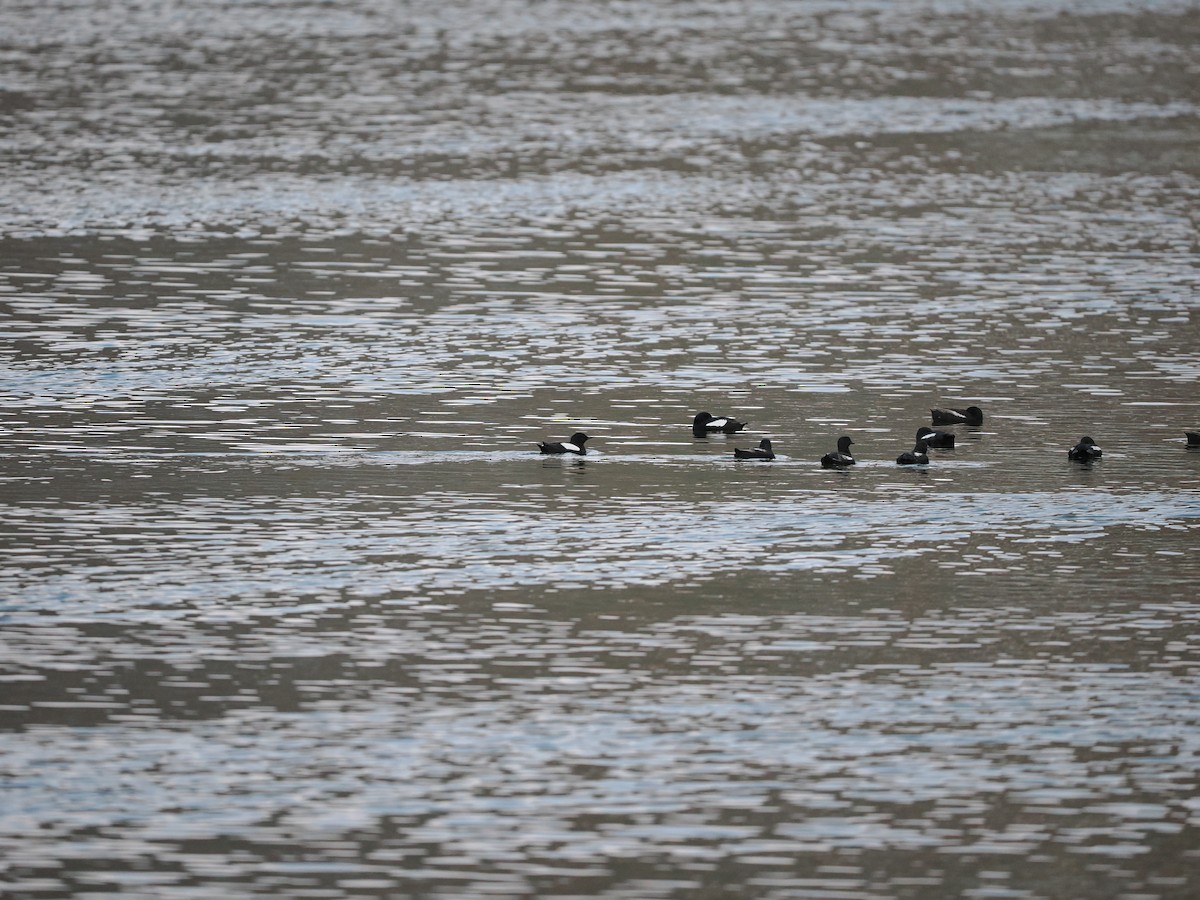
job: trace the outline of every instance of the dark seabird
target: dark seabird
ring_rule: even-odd
[[[903,453],[898,456],[896,462],[900,465],[925,465],[929,463],[929,459],[927,453],[928,446],[925,441],[918,440],[912,451],[908,451]]]
[[[983,414],[978,406],[970,406],[965,409],[953,408],[949,409],[931,408],[932,425],[941,425],[964,424],[974,426],[983,425]]]
[[[923,426],[916,431],[916,440],[925,442],[930,449],[954,449],[955,443],[955,435],[949,432],[937,431],[931,428]]]
[[[568,442],[539,442],[537,446],[542,454],[563,454],[586,455],[585,443],[589,440],[589,436],[581,432],[575,432]]]
[[[823,456],[820,461],[823,468],[842,468],[857,464],[848,448],[854,443],[849,436],[843,436],[838,439],[836,452],[829,453]]]
[[[775,456],[769,439],[765,438],[761,440],[758,448],[745,450],[738,448],[734,448],[734,456],[735,460],[773,460]]]
[[[1088,436],[1083,436],[1079,443],[1070,449],[1067,454],[1069,459],[1082,462],[1088,462],[1102,457],[1102,451],[1100,447],[1096,445],[1093,439]]]
[[[741,422],[726,416],[714,416],[707,412],[700,412],[695,417],[693,423],[693,434],[697,437],[704,437],[711,433],[733,434],[746,428],[748,423]]]

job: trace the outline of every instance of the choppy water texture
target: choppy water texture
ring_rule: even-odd
[[[129,897],[1195,897],[1200,889],[1200,451],[1186,450],[1183,432],[1200,430],[1200,269],[1198,265],[1200,7],[1176,2],[439,2],[9,2],[0,7],[0,779],[0,893],[13,899],[114,894]],[[977,403],[988,417],[923,468],[896,467],[932,406]],[[701,408],[750,420],[744,435],[695,440],[689,422]],[[541,458],[534,444],[590,433],[587,459]],[[780,456],[771,464],[734,464],[731,451],[767,436]],[[840,473],[816,465],[845,432],[860,464]],[[1070,465],[1064,451],[1087,433],[1106,451],[1098,464]]]

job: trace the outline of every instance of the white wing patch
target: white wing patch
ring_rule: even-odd
[[[705,427],[709,429],[721,429],[727,424],[728,420],[727,418],[715,418],[706,423]]]
[[[561,446],[568,452],[573,452],[577,453],[582,452],[580,448],[574,444],[569,442],[563,442]]]

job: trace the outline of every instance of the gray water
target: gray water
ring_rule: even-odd
[[[1200,430],[1200,289],[1200,7],[1186,2],[701,2],[87,2],[11,0],[0,7],[0,780],[0,893],[7,897],[1046,897],[1192,898],[1200,889],[1200,451],[1187,450],[1183,432]],[[923,468],[895,466],[933,407],[974,404],[987,416]],[[701,408],[750,420],[745,434],[694,439],[689,422]],[[587,458],[543,458],[535,443],[591,434]],[[859,464],[847,472],[819,468],[841,433],[853,436]],[[1070,464],[1064,451],[1087,433],[1105,449],[1098,463]],[[773,440],[774,463],[734,463],[731,450]]]

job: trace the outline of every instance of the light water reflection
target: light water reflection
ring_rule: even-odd
[[[629,476],[595,470],[599,461],[509,462],[475,478],[505,478],[503,490],[488,494],[443,489],[413,492],[376,484],[377,493],[320,491],[313,494],[161,499],[134,504],[110,500],[70,506],[43,501],[5,509],[10,552],[22,565],[7,573],[10,615],[26,609],[38,615],[48,600],[73,583],[72,614],[96,607],[122,619],[121,603],[136,622],[154,608],[232,603],[248,611],[278,583],[335,597],[348,580],[370,595],[428,597],[469,591],[596,590],[685,585],[715,589],[743,574],[851,573],[862,579],[895,574],[895,562],[926,555],[933,569],[961,575],[1054,574],[1058,562],[1086,590],[1101,588],[1072,560],[1081,553],[1071,545],[1108,538],[1108,551],[1127,553],[1131,569],[1156,562],[1181,579],[1167,558],[1183,551],[1200,520],[1200,493],[1134,491],[1127,494],[1092,485],[1041,493],[957,493],[953,478],[878,466],[869,471],[824,473],[810,461],[754,464],[773,472],[726,472],[737,464],[723,460],[657,474],[692,484],[696,496],[620,492]],[[289,478],[293,490],[319,471]],[[1113,562],[1104,577],[1126,569]],[[978,469],[958,476],[978,480]],[[1187,595],[1187,579],[1176,586]]]
[[[0,8],[9,78],[0,88],[0,356],[0,875],[6,896],[314,896],[1191,897],[1197,879],[1200,455],[1184,448],[1184,431],[1199,429],[1195,14],[1174,0],[1097,3],[641,3],[453,3],[81,4],[53,1]],[[987,415],[926,467],[896,467],[932,406],[974,403]],[[690,420],[703,407],[750,420],[741,435],[692,439]],[[543,459],[534,446],[584,429],[592,438],[586,459]],[[816,460],[851,433],[859,465],[826,473]],[[1086,433],[1106,448],[1100,463],[1071,465],[1064,452]],[[779,456],[772,463],[734,463],[732,451],[768,436]]]

